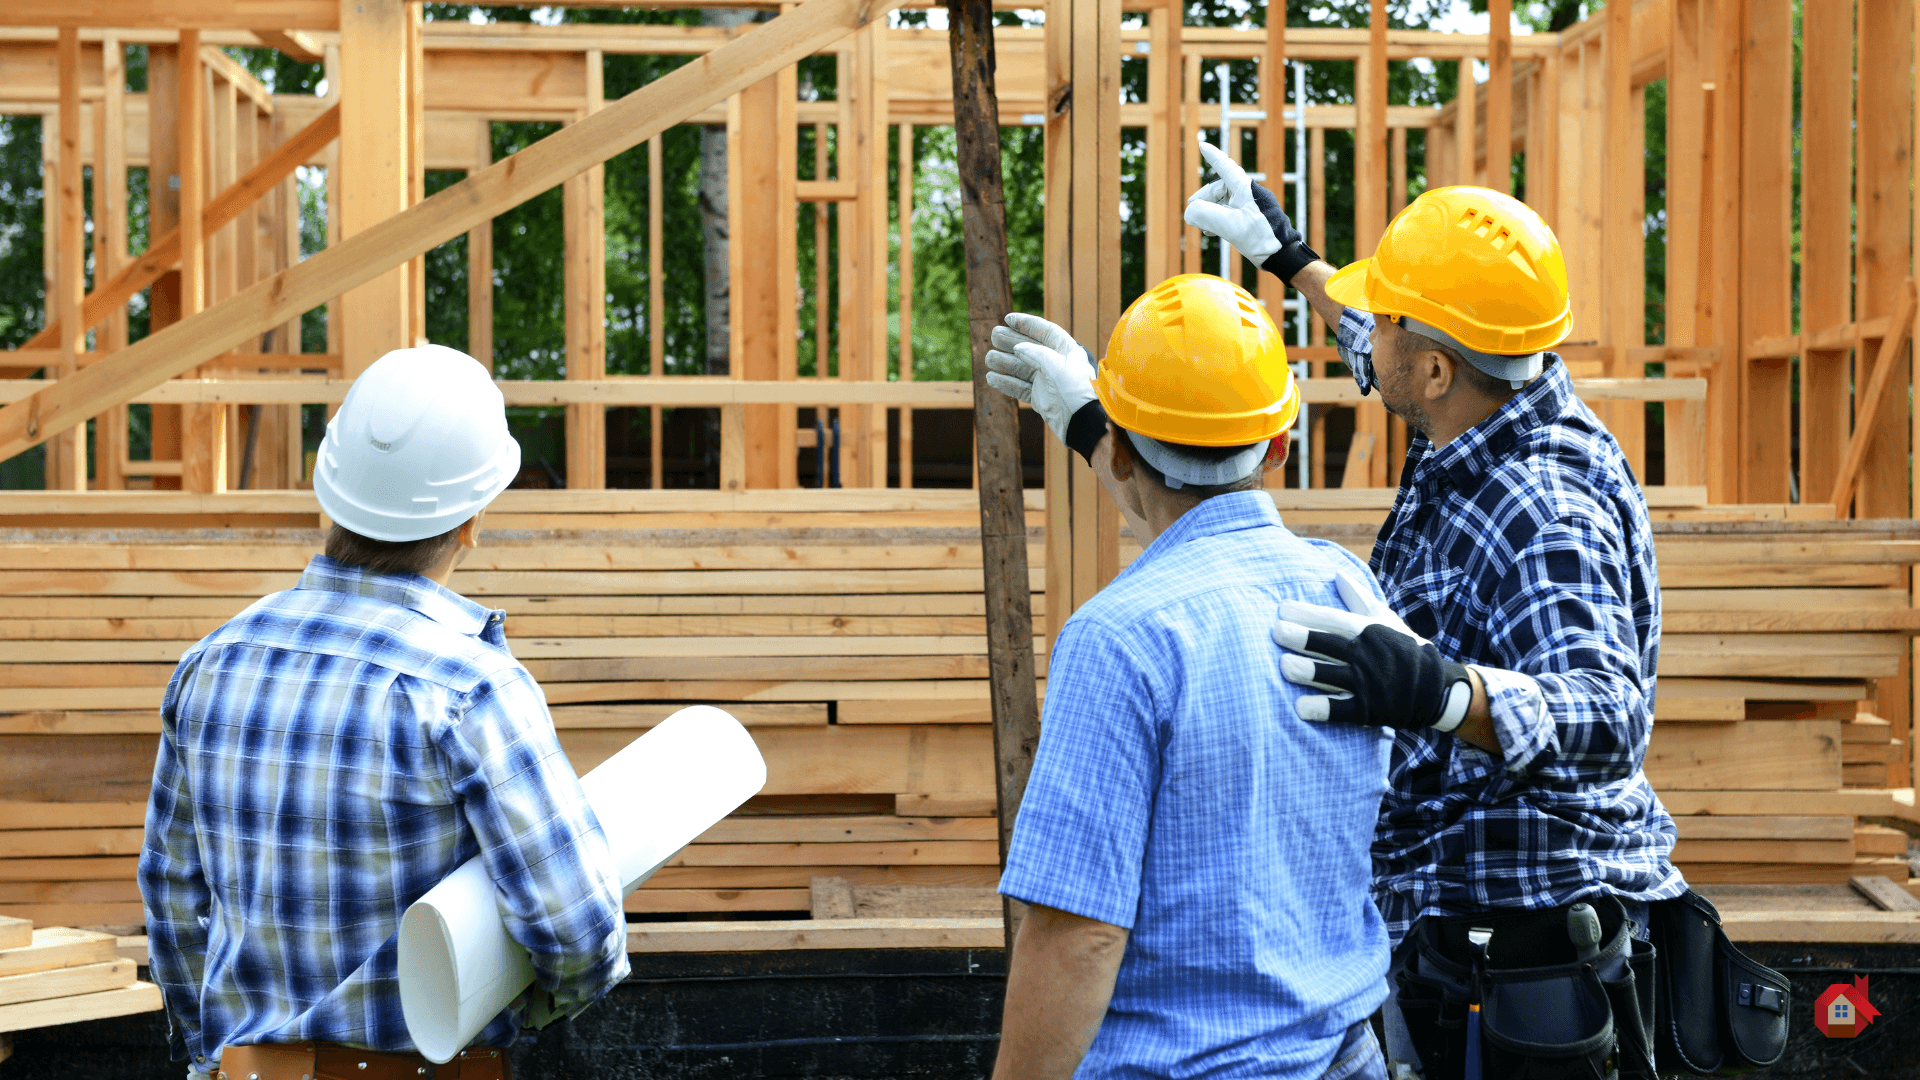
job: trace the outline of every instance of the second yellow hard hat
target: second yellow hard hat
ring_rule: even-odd
[[[1287,361],[1283,337],[1263,307],[1244,289],[1212,275],[1192,274],[1165,279],[1130,304],[1113,330],[1106,356],[1099,365],[1095,389],[1110,418],[1123,429],[1168,443],[1215,447],[1245,445],[1273,438],[1291,427],[1299,409],[1300,393]]]
[[[1378,314],[1405,316],[1438,329],[1474,351],[1499,355],[1525,355],[1539,352],[1565,341],[1572,329],[1566,265],[1558,239],[1533,210],[1517,199],[1485,188],[1458,186],[1429,190],[1400,212],[1388,226],[1373,256],[1342,268],[1327,281],[1326,292],[1338,304]]]

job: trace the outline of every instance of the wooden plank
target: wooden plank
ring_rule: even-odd
[[[1873,364],[1871,380],[1857,398],[1854,434],[1850,439],[1829,501],[1840,508],[1850,505],[1866,462],[1866,456],[1875,441],[1876,421],[1899,376],[1905,376],[1897,361],[1913,332],[1916,303],[1912,279],[1907,279],[1895,310],[1893,327],[1889,337],[1882,339]]]
[[[844,877],[812,877],[809,888],[809,903],[811,918],[815,920],[832,919],[853,919],[854,909],[852,887]]]
[[[1657,789],[1729,790],[1764,789],[1820,791],[1839,787],[1840,751],[1838,723],[1830,721],[1744,721],[1726,724],[1691,724],[1655,729],[1645,761],[1645,773]]]
[[[1909,191],[1914,117],[1909,86],[1912,80],[1911,51],[1900,48],[1914,33],[1913,5],[1899,0],[1860,0],[1857,9],[1857,229],[1855,318],[1861,320],[1901,310],[1913,247]],[[1858,471],[1857,511],[1860,517],[1905,517],[1909,512],[1909,395],[1895,392],[1881,400],[1856,395],[1854,432],[1866,434],[1866,452]],[[1910,386],[1912,366],[1905,350],[1898,343],[1890,350],[1882,347],[1873,363],[1873,385],[1880,385],[1880,366],[1891,363],[1890,386]],[[1859,355],[1864,358],[1871,348],[1863,341]],[[1855,386],[1868,380],[1857,370]]]
[[[931,700],[927,701],[850,701],[839,703],[836,712],[837,723],[844,725],[901,724],[985,724],[991,722],[990,702],[947,701]]]
[[[1801,97],[1803,110],[1801,167],[1801,326],[1826,327],[1844,322],[1850,315],[1852,222],[1850,183],[1854,104],[1852,11],[1837,6],[1824,18],[1802,21]],[[1837,350],[1807,351],[1800,355],[1800,491],[1831,491],[1846,448],[1850,425],[1848,355],[1852,343],[1850,339]]]
[[[463,594],[475,597],[537,594],[558,596],[577,595],[804,594],[974,592],[979,588],[978,570],[954,568],[915,570],[614,571],[600,572],[473,571],[460,574],[457,586]],[[292,587],[298,575],[242,571],[110,571],[76,572],[0,571],[0,596],[114,595],[123,596],[258,596]],[[1041,585],[1043,570],[1030,570],[1031,585]]]
[[[793,921],[660,924],[634,924],[628,931],[628,953],[753,952],[836,949],[986,949],[1004,947],[1004,932],[1000,918],[963,919],[837,919],[797,922]]]
[[[0,1006],[0,1031],[15,1031],[160,1010],[164,1005],[158,987],[147,983],[136,983],[130,987],[50,1000]]]
[[[143,828],[128,828],[14,830],[0,831],[0,858],[35,858],[82,856],[138,855],[143,839]]]
[[[113,935],[61,927],[44,927],[34,930],[31,945],[0,950],[0,976],[9,976],[111,962],[116,958]]]
[[[1920,944],[1920,913],[1904,911],[1878,913],[1842,912],[1786,912],[1742,911],[1722,913],[1722,926],[1731,939],[1740,942],[1783,942],[1825,944]]]
[[[30,920],[7,917],[0,917],[0,951],[30,946],[33,939],[33,927]]]
[[[1489,0],[1489,43],[1485,150],[1487,162],[1486,186],[1504,194],[1511,194],[1512,100],[1513,81],[1512,65],[1511,0]]]
[[[1793,88],[1791,80],[1764,75],[1744,80],[1742,93],[1740,261],[1740,340],[1791,333],[1792,281],[1788,268],[1792,255],[1792,126]],[[1789,446],[1778,434],[1791,426],[1792,365],[1782,359],[1746,363],[1741,388],[1740,443],[1743,500],[1788,502]],[[1743,60],[1755,74],[1791,70],[1793,42],[1791,5],[1783,0],[1752,0],[1744,5]]]
[[[1866,678],[1887,677],[1898,673],[1900,657],[1911,647],[1905,635],[1883,634],[1835,634],[1729,634],[1725,635],[1665,634],[1662,639],[1661,671],[1676,676],[1733,676],[1799,678]]]
[[[136,827],[144,825],[146,803],[133,801],[102,803],[0,801],[0,830],[66,828]],[[25,942],[11,942],[0,923],[0,948],[8,948]]]
[[[1858,893],[1884,912],[1920,912],[1920,900],[1905,889],[1883,876],[1856,875],[1849,879],[1849,885]]]
[[[77,29],[64,26],[59,32],[57,51],[60,90],[55,174],[57,190],[48,201],[48,216],[54,218],[53,278],[47,304],[50,315],[59,318],[67,329],[61,331],[58,376],[63,378],[79,370],[79,355],[86,347],[85,335],[75,329],[85,288],[85,210],[81,148],[80,49]],[[77,491],[87,489],[87,455],[83,432],[63,434],[49,445],[47,453],[47,487]]]
[[[693,842],[702,845],[800,845],[945,841],[994,841],[997,837],[996,824],[987,817],[923,817],[872,815],[733,816],[723,820]],[[1845,839],[1852,840],[1852,822],[1846,821]],[[758,863],[757,853],[747,852],[745,861]]]
[[[996,814],[996,800],[975,795],[961,795],[914,793],[895,794],[895,814],[901,816],[955,817],[990,817]]]
[[[1855,848],[1851,838],[1843,841],[1819,840],[1690,840],[1682,838],[1676,845],[1671,858],[1674,863],[1689,866],[1720,863],[1747,864],[1764,863],[1854,865]]]
[[[683,707],[678,705],[638,704],[557,705],[550,710],[556,730],[573,730],[611,728],[638,731],[651,728]],[[747,727],[791,726],[798,727],[816,727],[828,724],[828,704],[821,702],[793,702],[756,704],[726,703],[720,707]]]
[[[802,56],[808,55],[877,16],[879,10],[855,0],[809,0],[768,31],[765,25],[656,80],[618,102],[363,233],[352,236],[234,297],[213,319],[173,325],[27,400],[0,409],[0,458],[9,457],[287,320],[287,312],[304,310],[366,282],[599,161],[611,157]]]
[[[760,866],[664,867],[641,889],[688,889],[807,888],[812,876],[841,876],[855,884],[974,885],[994,885],[999,877],[999,867],[983,865],[936,865],[872,866],[828,864],[810,867]]]
[[[761,912],[807,910],[809,898],[807,889],[659,889],[643,888],[629,895],[623,907],[628,913],[703,912]]]
[[[807,843],[695,844],[674,855],[665,865],[669,867],[732,866],[812,866],[826,864],[893,866],[916,865],[999,865],[999,848],[996,840],[979,841],[941,841],[819,844]],[[989,819],[980,819],[997,828],[997,824]],[[1851,841],[1847,845],[1851,862]]]
[[[762,794],[783,794],[934,791],[986,796],[994,792],[990,730],[980,726],[919,725],[890,727],[764,728],[755,730],[755,740],[768,762],[769,778]],[[561,732],[561,742],[576,770],[582,774],[631,741],[620,735],[594,731]]]
[[[1870,825],[1862,824],[1853,829],[1853,844],[1860,857],[1890,857],[1904,859],[1907,855],[1909,844],[1908,834],[1901,830],[1881,825]]]
[[[1681,815],[1674,818],[1680,840],[1685,841],[1738,841],[1756,840],[1853,842],[1854,818],[1843,815],[1782,815]]]
[[[73,858],[0,860],[0,881],[33,881],[55,879],[68,881],[91,880],[133,881],[135,876],[137,859],[133,857],[111,857],[107,858]]]
[[[130,960],[116,958],[107,962],[34,973],[0,977],[0,1007],[36,1001],[102,992],[132,985],[136,982],[136,965]]]

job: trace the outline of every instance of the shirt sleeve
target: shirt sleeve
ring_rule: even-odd
[[[1622,565],[1594,554],[1610,549],[1611,540],[1587,523],[1563,520],[1536,533],[1499,584],[1495,596],[1493,644],[1508,670],[1478,667],[1487,690],[1494,727],[1508,773],[1531,774],[1537,781],[1588,784],[1631,778],[1643,765],[1651,724],[1636,630]]]
[[[184,664],[172,679],[162,704],[162,730],[145,824],[144,840],[137,870],[149,939],[150,969],[163,994],[167,1010],[171,1056],[176,1060],[186,1059],[200,1032],[200,998],[206,959],[207,933],[205,919],[210,915],[211,899],[200,856],[190,783],[175,735],[175,699],[183,680],[191,679],[192,664]]]
[[[596,1000],[629,973],[621,888],[604,834],[561,747],[538,686],[529,675],[520,674],[481,689],[438,738],[456,795],[478,842],[510,936],[529,951],[538,986],[553,995],[555,1016],[571,1016]]]
[[[1048,686],[1034,766],[1021,802],[999,892],[1026,903],[1042,905],[1131,930],[1138,910],[1149,827],[1161,774],[1158,730],[1144,668],[1108,628],[1081,619],[1064,628],[1050,658]]]
[[[1349,307],[1344,309],[1336,334],[1336,348],[1341,358],[1347,365],[1361,393],[1367,395],[1376,384],[1371,351],[1371,336],[1375,322],[1373,314]]]

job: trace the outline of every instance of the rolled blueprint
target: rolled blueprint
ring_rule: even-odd
[[[686,845],[758,792],[766,782],[766,765],[750,735],[731,715],[712,706],[693,706],[678,711],[580,779],[582,788],[602,826],[626,895],[635,889]],[[492,882],[480,857],[468,861],[409,907],[402,920],[398,944],[398,965],[403,1015],[417,1049],[434,1063],[447,1063],[534,980],[527,951],[509,936],[500,914]]]

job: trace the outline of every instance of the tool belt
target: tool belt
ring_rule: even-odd
[[[1653,945],[1633,938],[1634,927],[1617,898],[1599,897],[1586,901],[1598,918],[1597,950],[1583,958],[1569,931],[1570,908],[1501,911],[1454,917],[1422,916],[1403,943],[1396,1001],[1426,1080],[1651,1080],[1654,1076],[1655,975]]]
[[[1685,1072],[1706,1076],[1725,1076],[1776,1063],[1785,1053],[1791,1004],[1790,983],[1778,972],[1752,960],[1733,946],[1722,929],[1720,917],[1712,902],[1690,890],[1684,896],[1651,904],[1651,933],[1660,955],[1656,1055],[1662,1073]]]
[[[424,1080],[510,1080],[511,1072],[503,1049],[488,1047],[473,1047],[463,1051],[447,1064],[435,1065],[418,1053],[383,1053],[324,1043],[309,1042],[294,1044],[262,1044],[224,1047],[214,1080]]]

